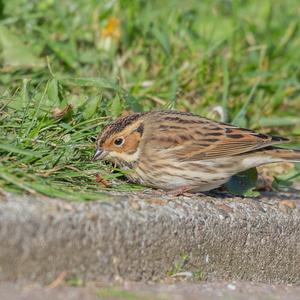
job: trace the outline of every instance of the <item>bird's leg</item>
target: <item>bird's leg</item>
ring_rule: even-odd
[[[194,194],[190,193],[187,193],[193,189],[193,187],[189,185],[184,185],[186,186],[182,186],[178,188],[168,191],[167,194],[171,196],[176,196],[185,195],[190,196]]]

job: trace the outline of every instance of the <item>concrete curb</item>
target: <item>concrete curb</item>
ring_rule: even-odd
[[[61,272],[66,272],[68,277],[74,276],[88,280],[93,280],[105,277],[121,277],[130,280],[154,280],[165,277],[185,255],[185,259],[181,264],[181,269],[204,274],[205,278],[239,279],[278,283],[300,283],[300,196],[293,195],[290,201],[297,205],[291,208],[279,200],[286,200],[290,195],[284,194],[278,195],[276,200],[272,194],[259,200],[235,198],[220,199],[206,196],[198,196],[173,198],[142,193],[125,194],[119,193],[114,195],[107,195],[107,200],[81,203],[73,203],[41,197],[17,196],[8,194],[0,198],[0,280],[28,279],[46,283],[52,282]]]

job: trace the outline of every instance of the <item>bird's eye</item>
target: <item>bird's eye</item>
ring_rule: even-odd
[[[124,142],[124,138],[117,138],[114,140],[114,144],[118,146],[121,146]]]

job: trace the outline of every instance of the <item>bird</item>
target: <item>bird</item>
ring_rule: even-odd
[[[233,175],[261,165],[279,162],[300,162],[300,150],[285,149],[273,145],[290,142],[288,138],[260,133],[252,130],[213,120],[190,113],[173,110],[154,110],[146,112],[137,112],[119,118],[105,126],[96,139],[96,151],[92,161],[101,160],[109,161],[124,170],[129,181],[152,188],[169,191],[174,194],[204,192],[218,188],[230,180]]]

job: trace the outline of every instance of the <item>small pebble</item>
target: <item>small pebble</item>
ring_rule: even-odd
[[[236,285],[232,284],[228,284],[227,287],[228,289],[232,290],[236,290]]]

